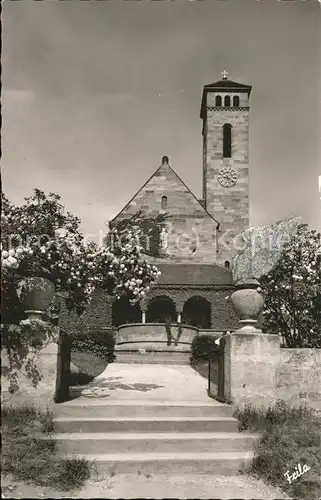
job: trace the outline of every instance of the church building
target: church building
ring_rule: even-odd
[[[204,86],[200,112],[202,123],[203,149],[203,164],[202,168],[203,190],[201,200],[196,196],[178,175],[167,156],[162,157],[161,164],[115,218],[113,223],[142,211],[151,217],[163,212],[168,217],[166,230],[162,230],[161,239],[163,248],[166,253],[166,259],[147,258],[160,269],[162,274],[157,284],[152,288],[145,301],[133,307],[129,307],[124,297],[114,302],[108,323],[117,326],[124,323],[152,323],[163,322],[170,317],[172,321],[196,326],[202,329],[232,330],[237,324],[237,320],[226,298],[233,285],[231,269],[233,258],[236,254],[237,238],[249,225],[249,101],[251,86],[232,81],[224,70],[221,80]]]

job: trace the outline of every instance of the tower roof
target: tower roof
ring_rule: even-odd
[[[247,85],[236,82],[231,80],[227,78],[227,72],[222,72],[223,78],[220,80],[213,83],[208,84],[204,86],[202,100],[200,115],[202,119],[205,117],[206,99],[207,92],[211,91],[222,92],[246,92],[249,97],[252,87],[252,86]]]
[[[226,78],[225,78],[213,83],[205,85],[203,89],[212,89],[224,91],[230,90],[232,91],[234,90],[240,92],[245,92],[250,93],[252,87],[251,86],[242,84],[231,80]]]

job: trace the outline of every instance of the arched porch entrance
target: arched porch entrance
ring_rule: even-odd
[[[169,318],[173,322],[177,322],[177,317],[175,304],[169,297],[165,296],[158,296],[151,299],[147,306],[146,317],[147,323],[165,323]]]
[[[112,311],[113,326],[118,326],[122,324],[135,323],[141,323],[142,317],[142,312],[139,303],[134,304],[136,305],[131,305],[127,297],[123,295],[120,299],[116,299],[113,304]]]
[[[209,302],[205,298],[198,296],[193,296],[186,301],[183,308],[182,319],[182,323],[187,325],[191,325],[203,329],[207,329],[211,328],[211,306]]]

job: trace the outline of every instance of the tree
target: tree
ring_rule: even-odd
[[[20,206],[14,206],[2,193],[2,221],[1,244],[2,291],[4,296],[4,301],[2,305],[2,312],[5,324],[12,307],[12,294],[9,294],[9,288],[16,288],[16,281],[22,278],[35,276],[48,278],[54,283],[57,292],[64,292],[67,296],[67,304],[70,309],[74,309],[81,314],[90,297],[91,290],[89,283],[91,271],[88,267],[86,257],[87,249],[83,241],[83,236],[79,230],[80,220],[65,210],[64,206],[60,202],[60,196],[53,193],[47,195],[42,191],[35,188],[33,196],[25,198],[25,203]]]
[[[264,328],[266,331],[279,332],[284,336],[288,347],[321,347],[321,235],[313,230],[309,230],[307,224],[302,224],[298,228],[296,233],[284,247],[277,263],[270,273],[261,278],[262,287],[265,294]]]
[[[123,235],[130,231],[134,232],[138,237],[142,254],[149,256],[160,258],[165,258],[166,256],[160,244],[160,236],[162,228],[166,228],[167,221],[170,217],[166,214],[159,214],[155,217],[146,215],[141,209],[136,214],[120,220],[110,223],[110,228],[111,230],[108,237],[110,244],[114,239],[113,230],[117,231],[118,238],[121,239]]]

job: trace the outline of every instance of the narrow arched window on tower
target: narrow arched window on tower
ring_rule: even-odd
[[[239,107],[239,98],[238,96],[234,96],[233,99],[233,107]]]
[[[232,140],[231,136],[232,130],[232,126],[229,124],[224,124],[223,127],[223,157],[226,158],[231,158]]]
[[[225,269],[228,270],[230,270],[230,262],[229,261],[225,261],[225,265],[224,263],[225,267]]]
[[[161,200],[161,209],[164,210],[167,208],[167,196],[163,196]]]
[[[231,103],[231,101],[230,96],[225,96],[224,101],[224,106],[226,107],[230,107]]]
[[[222,105],[222,99],[220,95],[218,95],[217,97],[216,95],[215,102],[215,106],[217,107],[221,107]]]

